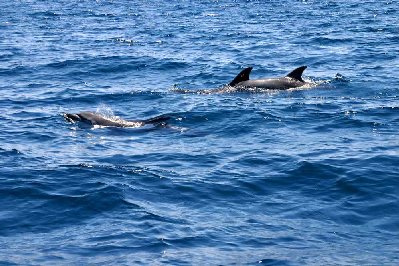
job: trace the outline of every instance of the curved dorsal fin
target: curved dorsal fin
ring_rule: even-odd
[[[252,67],[248,67],[241,71],[229,84],[229,86],[234,86],[239,83],[243,81],[245,81],[249,80],[249,75],[252,69],[253,69]]]
[[[302,66],[300,67],[299,67],[294,70],[287,75],[287,77],[288,77],[298,80],[302,82],[304,82],[302,78],[302,74],[307,67],[308,66]]]

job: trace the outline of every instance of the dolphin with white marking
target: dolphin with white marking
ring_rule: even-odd
[[[63,114],[64,118],[69,122],[74,123],[81,122],[89,124],[94,126],[115,127],[122,127],[124,128],[129,127],[133,128],[137,127],[141,127],[147,124],[152,124],[161,125],[171,118],[163,115],[144,120],[126,120],[118,118],[110,118],[103,115],[99,113],[86,111],[75,114],[67,113]]]

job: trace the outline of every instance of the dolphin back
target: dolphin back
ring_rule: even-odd
[[[141,121],[145,123],[146,124],[151,124],[162,123],[167,121],[171,118],[170,117],[165,115],[161,115],[159,116],[158,116],[144,120]]]
[[[161,115],[144,120],[135,120],[113,119],[107,118],[100,114],[94,112],[86,111],[75,114],[67,113],[63,114],[64,118],[69,122],[73,123],[80,122],[85,122],[94,125],[104,126],[119,127],[137,127],[142,126],[145,124],[160,124],[165,122],[171,118],[165,115]]]

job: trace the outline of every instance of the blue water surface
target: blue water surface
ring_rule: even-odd
[[[261,263],[267,265],[399,265],[399,6],[397,1],[240,1],[102,1],[27,1],[0,1],[0,265],[80,265],[84,264],[115,265],[249,265]],[[175,88],[196,91],[219,88],[230,81],[245,67],[254,66],[251,78],[283,76],[300,65],[308,65],[304,78],[321,84],[315,88],[255,93],[184,94],[175,92]],[[171,116],[167,126],[148,125],[138,128],[97,128],[68,123],[62,117],[63,112],[95,111],[128,119],[144,119],[159,115]]]

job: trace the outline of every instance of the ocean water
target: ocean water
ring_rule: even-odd
[[[398,1],[224,1],[0,1],[0,265],[256,265],[399,265],[399,16]],[[304,75],[306,80],[317,81],[320,85],[314,88],[259,93],[189,94],[175,93],[176,88],[196,91],[219,88],[228,83],[245,67],[254,66],[251,78],[282,76],[301,65],[309,66]],[[147,125],[139,128],[86,127],[65,122],[63,112],[94,111],[127,119],[146,119],[160,114],[172,117],[166,126]]]

